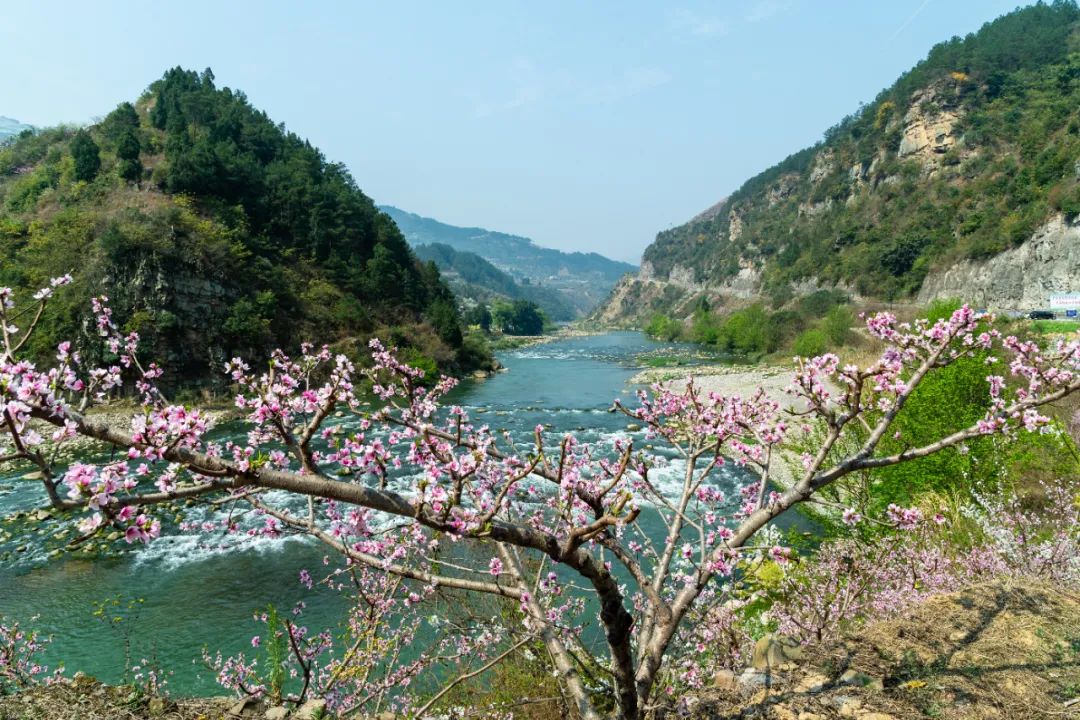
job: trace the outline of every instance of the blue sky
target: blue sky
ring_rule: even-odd
[[[243,90],[251,102],[349,167],[361,188],[376,200],[455,224],[479,226],[529,236],[544,246],[600,252],[634,262],[659,230],[679,224],[738,187],[746,178],[808,144],[922,58],[935,42],[967,33],[1016,6],[1016,0],[757,0],[721,2],[296,2],[188,1],[183,2],[37,1],[0,4],[0,113],[37,125],[89,121],[139,93],[171,65],[213,69],[219,84]]]

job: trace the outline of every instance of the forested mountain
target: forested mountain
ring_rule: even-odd
[[[871,101],[827,131],[822,141],[793,155],[749,180],[715,207],[680,226],[660,233],[645,253],[641,275],[620,285],[600,316],[608,320],[629,320],[659,308],[681,314],[705,293],[713,300],[767,298],[781,306],[793,295],[821,286],[838,286],[864,296],[889,299],[961,295],[975,303],[1023,309],[1045,303],[1048,293],[1080,289],[1080,229],[1075,222],[1080,209],[1080,11],[1072,0],[1022,8],[984,25],[978,32],[937,44],[926,58]]]
[[[607,293],[624,274],[637,270],[632,264],[612,260],[596,253],[566,252],[537,246],[528,238],[477,228],[467,228],[450,225],[389,206],[380,207],[393,218],[410,244],[414,246],[437,243],[447,245],[456,250],[477,254],[519,281],[525,280],[555,289],[562,293],[579,313],[589,312],[606,297]]]
[[[456,295],[463,300],[479,303],[489,303],[498,299],[513,300],[522,299],[536,303],[551,321],[569,321],[577,316],[575,308],[560,291],[550,287],[532,284],[527,278],[519,282],[475,253],[456,250],[449,245],[435,243],[414,246],[414,251],[421,260],[435,262]]]
[[[418,261],[392,220],[363,193],[343,165],[326,160],[320,151],[251,106],[243,93],[217,86],[209,69],[200,74],[175,67],[134,103],[122,103],[99,124],[77,131],[60,127],[24,135],[0,149],[0,285],[26,290],[38,288],[52,276],[71,271],[75,283],[58,296],[37,339],[37,353],[50,354],[58,340],[84,334],[91,295],[109,295],[119,324],[142,335],[147,352],[169,368],[178,384],[199,384],[218,375],[225,360],[237,354],[260,359],[273,347],[295,348],[303,341],[334,341],[380,333],[449,369],[483,362],[482,351],[463,343],[455,299],[434,265]]]
[[[32,130],[31,126],[27,125],[8,117],[0,116],[0,143],[3,143],[7,139],[17,135],[26,130]]]

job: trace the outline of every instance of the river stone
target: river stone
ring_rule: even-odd
[[[267,710],[264,716],[264,720],[285,720],[289,714],[288,708],[283,706],[277,706],[279,707],[274,707]]]
[[[768,634],[758,640],[755,644],[753,653],[752,666],[759,671],[774,669],[791,669],[796,663],[805,659],[805,651],[795,640],[782,635]]]
[[[175,709],[175,704],[163,697],[157,696],[150,698],[147,704],[147,711],[150,717],[160,717]]]
[[[739,689],[739,683],[737,677],[733,671],[727,669],[723,669],[718,671],[714,674],[713,683],[716,688],[725,691],[735,691]]]
[[[261,704],[257,699],[250,697],[245,697],[235,702],[230,708],[227,713],[228,717],[236,718],[243,717],[254,717],[260,708]]]
[[[794,687],[794,691],[798,693],[807,693],[811,694],[820,692],[826,688],[830,681],[829,677],[820,673],[812,672],[803,677]]]
[[[40,471],[32,471],[21,476],[21,480],[44,480],[44,474]]]
[[[53,517],[52,513],[46,510],[41,509],[34,512],[32,516],[33,519],[39,522],[42,522],[50,519]]]
[[[841,717],[853,717],[862,707],[862,701],[852,696],[844,695],[839,695],[834,697],[830,698],[831,703],[837,708]]]
[[[762,687],[766,685],[768,681],[768,677],[766,673],[756,671],[752,668],[746,668],[738,677],[738,683],[745,688],[751,688]]]
[[[325,699],[312,699],[307,701],[298,708],[295,716],[296,720],[317,720],[325,715],[326,703]]]
[[[842,674],[837,683],[843,685],[862,687],[878,690],[883,690],[883,680],[852,669],[850,669]]]
[[[631,423],[626,425],[626,430],[632,432],[640,431],[642,428],[640,424]]]

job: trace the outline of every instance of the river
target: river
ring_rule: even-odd
[[[65,541],[52,537],[63,528],[57,521],[0,526],[14,536],[0,545],[0,615],[20,620],[54,637],[46,658],[52,665],[61,658],[70,670],[81,670],[111,683],[124,679],[125,651],[131,664],[146,657],[171,670],[170,689],[179,694],[219,694],[221,690],[200,661],[204,645],[228,653],[250,648],[250,638],[262,628],[252,621],[252,613],[272,603],[285,609],[302,599],[308,603],[304,621],[311,628],[334,627],[342,619],[342,598],[333,592],[309,592],[297,582],[300,569],[322,567],[325,548],[301,538],[259,539],[236,546],[233,540],[184,533],[170,525],[160,541],[130,549],[120,540],[107,555],[47,552]],[[499,354],[508,371],[484,380],[463,382],[453,393],[450,401],[467,407],[477,420],[527,438],[537,424],[549,425],[553,438],[573,431],[582,441],[609,448],[617,438],[642,434],[628,430],[626,416],[607,412],[616,396],[632,403],[635,388],[629,384],[644,354],[675,351],[692,357],[691,349],[653,342],[639,333],[615,332],[595,336],[569,338]],[[0,476],[0,484],[12,489],[0,495],[0,515],[44,505],[39,484]],[[94,617],[95,605],[104,601],[113,603],[105,618],[123,617],[119,623]],[[190,519],[208,511],[194,507],[184,509]]]

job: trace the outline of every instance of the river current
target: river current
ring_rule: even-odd
[[[313,628],[336,627],[344,613],[339,594],[306,590],[298,581],[299,570],[321,568],[326,551],[321,545],[299,538],[246,540],[238,546],[233,539],[183,532],[170,523],[161,539],[147,546],[129,547],[117,541],[109,554],[48,552],[64,541],[53,537],[64,530],[58,522],[0,526],[14,536],[4,541],[0,535],[0,560],[0,616],[20,620],[53,637],[46,659],[53,665],[61,658],[70,670],[79,669],[110,683],[124,680],[125,666],[147,658],[171,670],[170,689],[179,694],[217,694],[222,692],[200,660],[205,646],[228,653],[250,648],[250,638],[262,628],[252,621],[253,612],[271,604],[288,609],[301,599],[307,602],[304,623]],[[615,332],[594,336],[570,338],[499,354],[508,371],[484,380],[465,380],[448,401],[466,407],[476,420],[525,438],[537,424],[548,426],[553,441],[568,431],[599,448],[610,448],[617,438],[637,437],[639,448],[644,444],[641,431],[629,428],[626,416],[607,412],[616,397],[632,405],[636,388],[629,383],[647,354],[672,351],[692,357],[690,348],[658,344],[635,332]],[[45,505],[39,484],[0,475],[0,516]],[[195,506],[182,509],[190,521],[210,511]],[[112,604],[104,619],[94,616],[95,606],[104,601]],[[673,466],[668,481],[677,482],[678,468]]]

